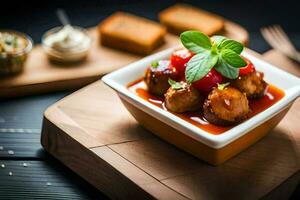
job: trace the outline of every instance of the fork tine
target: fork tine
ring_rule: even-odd
[[[277,29],[273,26],[270,26],[268,29],[273,38],[280,47],[284,45],[284,42],[283,44],[282,40],[277,33],[275,29]]]
[[[266,28],[266,33],[269,37],[269,38],[268,42],[270,43],[272,47],[282,52],[289,53],[289,54],[291,53],[291,49],[289,45],[285,42],[277,32],[275,29],[277,29],[273,26]]]
[[[292,43],[287,35],[282,28],[278,25],[274,25],[269,27],[261,28],[261,33],[262,35],[269,44],[275,49],[279,51],[288,57],[300,63],[300,54]]]
[[[273,35],[270,31],[269,28],[261,28],[261,32],[263,36],[271,46],[275,49],[281,48],[280,47],[276,41],[276,37],[275,39]]]
[[[275,37],[277,38],[277,42],[280,47],[280,51],[285,53],[286,54],[290,55],[294,54],[295,50],[295,48],[288,39],[289,38],[285,38],[288,36],[282,34],[281,31],[278,26],[273,26],[272,28],[272,32],[274,36]]]
[[[292,49],[290,50],[295,50],[295,48],[291,41],[280,25],[276,25],[275,24],[274,29],[277,34],[279,38],[281,38],[284,43],[285,41],[285,45],[287,45]]]

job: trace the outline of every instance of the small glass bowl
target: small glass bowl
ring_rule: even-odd
[[[0,51],[0,76],[5,76],[14,75],[19,73],[23,71],[25,62],[27,59],[28,55],[32,49],[33,47],[33,42],[31,38],[27,35],[23,33],[17,31],[11,30],[0,30],[1,33],[7,33],[11,34],[16,35],[19,37],[23,38],[26,43],[26,46],[22,49],[16,52],[10,53],[1,53]]]
[[[47,37],[51,35],[60,31],[63,27],[64,26],[60,26],[51,29],[45,33],[42,37],[42,46],[48,57],[50,61],[53,61],[59,63],[74,63],[82,61],[86,59],[91,48],[92,40],[88,33],[86,29],[76,26],[72,26],[73,28],[78,30],[85,34],[89,40],[88,42],[89,42],[86,48],[83,48],[77,51],[67,52],[65,52],[59,51],[51,46],[47,45],[45,41]]]

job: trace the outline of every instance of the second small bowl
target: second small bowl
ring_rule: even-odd
[[[48,37],[54,34],[58,34],[64,27],[63,26],[59,26],[51,29],[44,34],[42,38],[42,46],[48,57],[51,61],[62,63],[70,63],[83,61],[88,56],[89,50],[90,50],[92,41],[86,29],[80,27],[74,26],[71,27],[76,31],[78,31],[84,34],[85,36],[84,40],[83,40],[81,45],[78,45],[69,49],[62,49],[64,48],[59,49],[52,45],[52,46],[48,44],[46,40],[48,39]]]
[[[11,52],[1,52],[1,49],[0,52],[0,76],[8,76],[17,74],[23,71],[25,62],[26,62],[28,55],[32,49],[33,47],[33,42],[31,38],[27,35],[13,30],[0,30],[1,35],[2,34],[8,34],[13,35],[17,37],[21,40],[23,41],[24,47]]]

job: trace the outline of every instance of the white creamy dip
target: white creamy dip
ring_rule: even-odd
[[[71,53],[75,53],[86,50],[90,47],[91,40],[89,36],[84,32],[81,30],[76,28],[69,25],[67,25],[62,28],[62,29],[47,36],[44,41],[44,44],[54,50],[61,52],[62,54],[67,53],[65,54]]]

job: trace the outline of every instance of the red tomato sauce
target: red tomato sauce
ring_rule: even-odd
[[[232,128],[234,126],[219,126],[209,123],[204,117],[202,112],[198,111],[182,113],[176,113],[168,111],[186,121],[200,128],[205,131],[216,135],[221,134],[226,131]],[[249,105],[251,109],[250,118],[259,113],[265,110],[270,107],[284,97],[284,92],[280,89],[272,85],[269,85],[264,96],[262,98],[253,100],[249,100]],[[141,98],[162,109],[167,110],[164,104],[164,98],[158,97],[151,94],[143,86],[143,78],[138,80],[131,83],[127,86],[129,90],[136,93]]]

